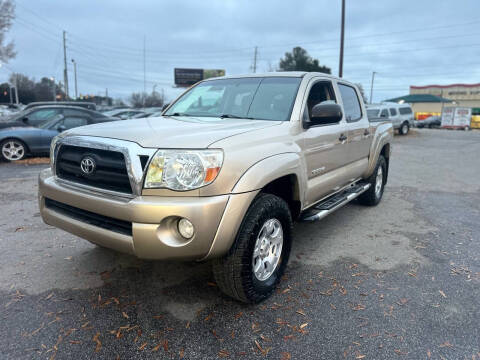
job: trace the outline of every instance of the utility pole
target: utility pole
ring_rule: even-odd
[[[143,107],[145,107],[146,95],[146,37],[144,34],[143,49],[143,67],[144,77],[143,94]]]
[[[374,70],[372,73],[371,87],[370,96],[370,102],[372,105],[373,101],[373,92],[374,80],[376,72]]]
[[[258,48],[259,47],[255,46],[254,53],[253,65],[252,67],[253,73],[256,73],[257,65],[257,56]]]
[[[74,73],[75,89],[75,98],[77,101],[78,97],[77,80],[77,65],[75,60],[73,59],[72,58],[72,62],[74,66]]]
[[[146,37],[144,34],[143,49],[143,63],[144,81],[144,93],[146,93]]]
[[[18,73],[15,73],[15,94],[16,102],[17,106],[19,104],[18,89]]]
[[[341,24],[341,30],[340,49],[339,70],[339,77],[342,78],[343,76],[343,68],[344,48],[344,37],[345,17],[345,0],[342,0]]]
[[[64,60],[64,78],[65,94],[67,101],[69,97],[68,75],[67,66],[66,44],[66,31],[63,31],[63,40]]]
[[[9,88],[10,104],[13,104],[13,88],[11,85]]]

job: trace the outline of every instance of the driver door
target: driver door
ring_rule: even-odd
[[[341,188],[346,179],[341,175],[346,162],[346,123],[344,117],[341,121],[334,123],[328,123],[310,127],[304,130],[304,155],[306,164],[308,184],[305,196],[305,205],[308,206],[316,202]],[[308,123],[313,106],[323,102],[333,102],[337,103],[337,97],[335,93],[332,81],[327,79],[315,79],[311,82],[308,94],[309,94],[304,108],[303,121]]]

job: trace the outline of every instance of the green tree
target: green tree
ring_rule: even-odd
[[[19,101],[24,104],[27,104],[31,102],[36,101],[35,90],[35,83],[34,79],[30,79],[28,76],[18,73],[12,73],[9,79],[10,84],[18,86],[18,91]]]
[[[331,69],[325,66],[320,65],[319,60],[311,58],[306,50],[300,47],[295,47],[292,51],[285,53],[285,57],[280,60],[279,67],[281,71],[299,71],[316,72],[320,72],[329,74],[331,73]]]
[[[358,88],[365,103],[368,103],[368,99],[367,98],[363,87],[361,83],[356,83],[356,85]]]
[[[6,32],[10,29],[13,20],[15,16],[15,6],[11,0],[0,0],[0,62],[8,62],[9,59],[14,58],[16,54],[14,50],[14,46],[13,42],[5,43],[5,36]]]

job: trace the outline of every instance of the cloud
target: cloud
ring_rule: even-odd
[[[114,0],[71,2],[40,0],[28,3],[24,0],[17,0],[17,19],[8,37],[16,41],[18,56],[8,65],[16,71],[35,77],[52,76],[62,80],[63,55],[61,35],[63,29],[67,30],[67,39],[71,90],[73,74],[69,60],[74,57],[78,65],[79,93],[103,93],[107,87],[110,95],[124,97],[134,91],[143,91],[143,39],[146,38],[146,74],[148,92],[157,83],[157,90],[163,88],[169,97],[176,96],[181,90],[173,88],[173,67],[217,68],[226,69],[228,75],[250,72],[254,47],[258,46],[258,70],[263,71],[276,66],[284,53],[297,45],[302,46],[336,74],[338,66],[340,15],[340,1],[322,0],[290,1],[235,1],[231,0],[149,1],[135,2]],[[406,0],[401,2],[364,0],[360,1],[347,0],[344,75],[347,79],[361,83],[369,93],[371,72],[378,71],[374,92],[376,101],[408,93],[409,84],[465,82],[478,82],[480,68],[476,63],[480,50],[478,22],[472,14],[480,13],[480,2],[449,2]],[[9,77],[5,69],[0,69],[0,82]]]

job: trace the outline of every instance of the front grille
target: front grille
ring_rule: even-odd
[[[45,206],[49,209],[61,214],[82,222],[108,230],[122,234],[132,236],[132,223],[125,221],[105,216],[99,214],[84,210],[47,198],[45,198]]]
[[[107,190],[125,193],[132,194],[132,189],[126,167],[125,157],[121,152],[99,149],[67,145],[61,145],[56,158],[56,174],[59,178],[71,181],[77,183]],[[90,174],[85,174],[81,168],[81,161],[86,157],[93,159],[95,163],[95,170]]]

